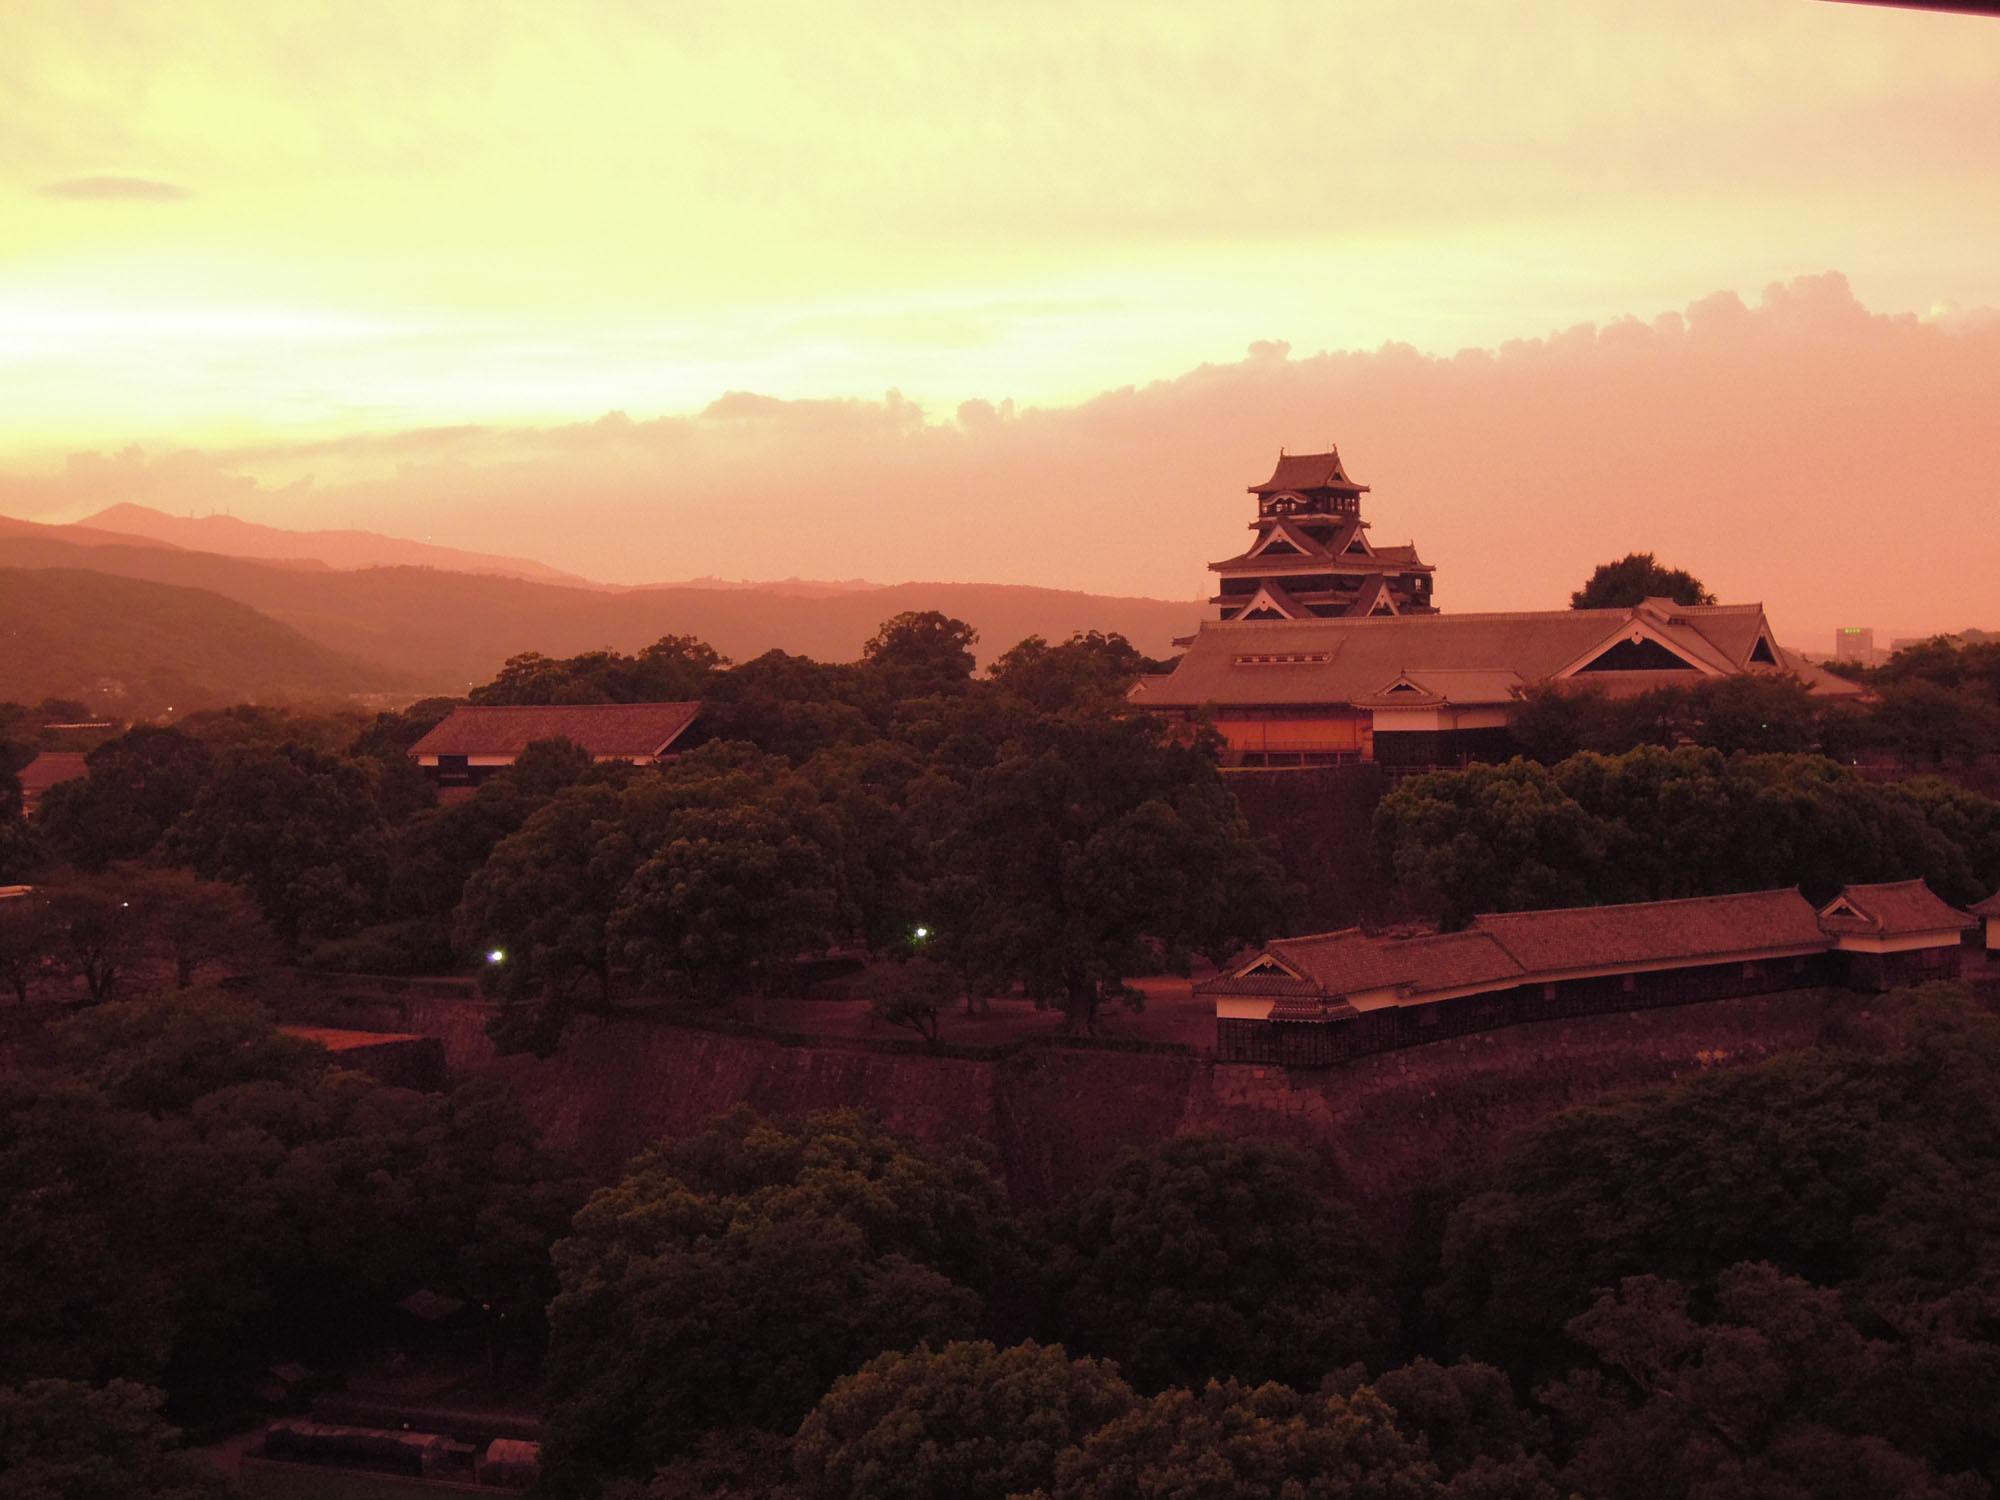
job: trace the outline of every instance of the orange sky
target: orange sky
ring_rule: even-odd
[[[1440,566],[1445,607],[1549,603],[1579,565],[1630,539],[1685,560],[1725,593],[1765,595],[1793,637],[1853,618],[1911,631],[1991,618],[1993,425],[2000,263],[2000,21],[1785,0],[1701,4],[1021,5],[147,4],[28,0],[8,7],[0,99],[0,510],[58,518],[126,498],[302,525],[359,523],[628,579],[697,573],[979,577],[1183,596],[1240,538],[1241,491],[1275,450],[1337,436],[1380,497],[1381,537],[1414,532]],[[1762,287],[1831,271],[1826,281],[1762,308]],[[1754,309],[1733,324],[1719,289]]]

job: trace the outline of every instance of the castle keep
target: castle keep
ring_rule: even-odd
[[[1134,703],[1174,717],[1209,717],[1226,742],[1228,763],[1243,768],[1374,762],[1403,766],[1453,765],[1510,755],[1509,716],[1529,688],[1541,685],[1622,696],[1742,674],[1794,675],[1815,692],[1845,696],[1859,689],[1782,649],[1760,604],[1689,606],[1654,598],[1628,608],[1450,614],[1433,603],[1433,566],[1418,559],[1414,545],[1376,546],[1360,511],[1364,486],[1349,478],[1336,448],[1313,455],[1281,455],[1269,481],[1248,488],[1258,501],[1248,550],[1210,566],[1219,577],[1216,618],[1203,624],[1172,672],[1140,680],[1131,693]]]

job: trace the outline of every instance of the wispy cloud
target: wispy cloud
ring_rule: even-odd
[[[192,191],[184,186],[163,180],[137,176],[110,174],[89,174],[60,179],[43,184],[37,190],[42,197],[62,200],[116,202],[164,202],[183,201],[193,197]]]

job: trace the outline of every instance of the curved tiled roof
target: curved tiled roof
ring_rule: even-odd
[[[1356,484],[1346,476],[1337,448],[1324,453],[1280,456],[1271,478],[1262,484],[1248,487],[1248,492],[1255,494],[1335,489],[1351,493],[1367,492],[1368,486]]]
[[[1589,967],[1640,964],[1679,964],[1761,950],[1791,948],[1806,950],[1826,946],[1818,914],[1796,888],[1632,904],[1478,915],[1472,927],[1493,937],[1528,971],[1546,973]]]
[[[1357,928],[1274,941],[1264,950],[1306,977],[1298,980],[1279,975],[1219,976],[1199,988],[1209,994],[1267,995],[1297,1002],[1310,993],[1332,999],[1388,989],[1405,998],[1506,988],[1578,971],[1632,967],[1673,968],[1769,951],[1811,953],[1832,946],[1818,914],[1795,888],[1620,905],[1480,915],[1466,931],[1401,939],[1372,937]]]
[[[596,705],[460,706],[409,749],[413,758],[441,755],[502,756],[517,755],[533,742],[566,738],[598,757],[647,757],[659,754],[693,723],[702,705],[697,701]]]

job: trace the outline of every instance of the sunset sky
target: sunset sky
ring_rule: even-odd
[[[1763,597],[1795,640],[1852,620],[1904,631],[1999,623],[2000,495],[2000,20],[1790,0],[1668,4],[1075,4],[250,3],[11,0],[0,51],[0,513],[66,520],[122,499],[308,527],[352,524],[542,560],[619,582],[703,574],[977,578],[1184,598],[1241,541],[1245,496],[1277,451],[1336,439],[1377,495],[1378,540],[1419,539],[1448,608],[1551,605],[1609,550],[1651,545],[1733,597]]]

